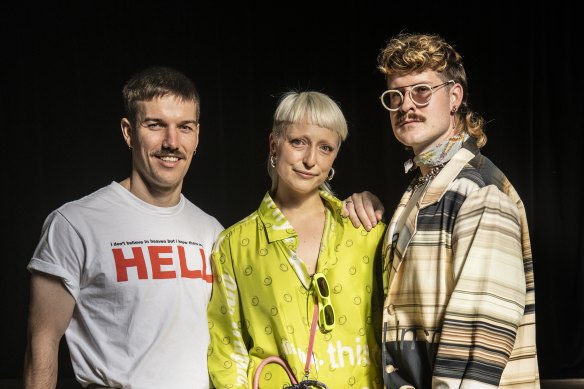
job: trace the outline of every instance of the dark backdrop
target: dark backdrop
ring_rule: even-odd
[[[488,120],[486,154],[505,171],[526,203],[534,253],[539,357],[542,378],[584,378],[584,325],[582,168],[584,85],[579,59],[582,51],[582,23],[574,6],[560,3],[510,10],[505,3],[460,3],[449,1],[430,6],[418,2],[324,1],[269,2],[265,4],[210,2],[112,3],[87,0],[67,3],[17,4],[4,1],[0,7],[1,58],[2,178],[3,267],[0,284],[2,320],[0,358],[0,378],[20,379],[25,342],[29,275],[25,268],[38,240],[43,220],[52,209],[129,175],[130,158],[120,132],[121,103],[120,92],[126,78],[147,65],[169,65],[184,71],[196,82],[202,96],[200,147],[184,185],[184,194],[203,209],[217,217],[226,227],[253,211],[269,184],[265,168],[268,134],[278,94],[288,88],[315,89],[329,94],[339,102],[349,122],[350,132],[335,165],[337,173],[332,185],[341,198],[355,191],[371,190],[382,198],[390,215],[409,178],[403,174],[402,164],[408,155],[392,136],[387,115],[377,98],[384,89],[383,77],[376,70],[376,56],[388,37],[400,31],[439,33],[454,43],[464,56],[469,79],[471,105]],[[63,348],[60,368],[62,377],[72,377],[68,356]]]

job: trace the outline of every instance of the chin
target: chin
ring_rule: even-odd
[[[313,187],[315,186],[306,187],[308,186],[295,186],[290,188],[290,190],[294,193],[303,195],[310,194],[314,192],[318,192],[319,188],[319,186]]]

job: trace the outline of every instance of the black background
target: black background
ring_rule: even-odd
[[[487,119],[488,142],[482,151],[507,173],[527,206],[535,268],[538,350],[542,379],[584,377],[584,246],[582,170],[584,85],[581,68],[582,23],[572,2],[513,8],[511,2],[433,2],[355,1],[331,2],[314,0],[290,2],[170,2],[150,3],[79,1],[32,4],[3,2],[0,6],[2,153],[2,249],[0,379],[20,379],[25,344],[29,275],[25,268],[36,245],[44,218],[55,208],[129,175],[130,157],[120,131],[122,85],[134,72],[150,65],[168,65],[183,71],[196,82],[202,98],[200,146],[182,190],[189,199],[227,226],[253,211],[270,185],[265,167],[271,118],[280,93],[291,88],[320,90],[338,101],[349,122],[349,135],[335,164],[334,190],[342,198],[355,191],[369,190],[382,197],[389,217],[410,177],[403,174],[402,164],[409,155],[392,136],[387,113],[378,102],[385,82],[376,69],[376,56],[388,38],[401,31],[439,33],[453,43],[463,56],[469,79],[470,105]],[[73,376],[65,347],[61,351],[60,377]]]

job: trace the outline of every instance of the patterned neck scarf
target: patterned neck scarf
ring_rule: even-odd
[[[468,139],[469,135],[461,132],[456,134],[447,140],[437,145],[433,148],[416,156],[412,159],[407,160],[404,164],[404,168],[406,173],[413,170],[419,166],[425,166],[432,167],[445,164],[447,162],[453,157],[456,152],[462,148],[462,144]]]

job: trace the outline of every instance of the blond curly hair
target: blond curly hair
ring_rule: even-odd
[[[389,40],[377,57],[378,69],[388,79],[394,77],[427,70],[433,70],[439,73],[443,81],[453,80],[461,85],[464,91],[462,103],[455,114],[457,130],[465,132],[476,139],[476,143],[479,148],[486,144],[487,138],[484,132],[485,121],[481,116],[470,109],[468,101],[468,82],[461,55],[447,42],[440,35],[433,34],[401,33]]]

